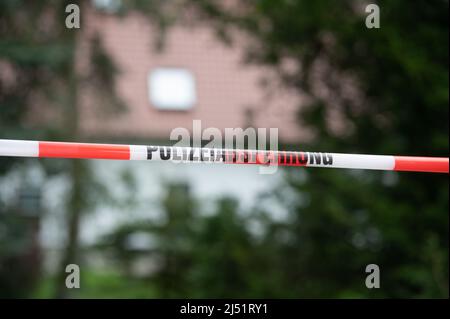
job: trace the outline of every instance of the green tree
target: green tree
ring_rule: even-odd
[[[247,49],[247,62],[270,66],[276,70],[282,83],[303,93],[311,103],[300,107],[299,120],[315,134],[314,140],[301,145],[312,150],[385,154],[448,156],[448,1],[377,1],[381,11],[381,29],[366,29],[364,6],[361,1],[260,1],[243,1],[231,7],[220,1],[188,1],[205,23],[210,23],[227,42],[233,43],[233,30],[239,30],[249,36],[250,44]],[[290,169],[288,173],[289,188],[298,194],[290,209],[290,232],[294,238],[284,249],[285,286],[292,286],[292,296],[327,297],[339,296],[448,297],[448,177],[441,175],[410,173],[396,173]],[[363,279],[365,266],[369,263],[378,263],[382,269],[382,290],[370,291],[365,288]]]
[[[193,297],[203,298],[216,297],[214,298],[251,297],[254,293],[252,285],[254,277],[252,276],[255,248],[253,244],[253,239],[246,228],[246,220],[239,215],[238,202],[231,198],[222,198],[216,202],[217,208],[212,216],[206,217],[201,220],[201,226],[194,240],[195,246],[195,259],[190,274],[191,287]]]
[[[0,133],[3,138],[44,139],[75,140],[79,139],[80,85],[87,85],[97,88],[101,96],[105,97],[102,105],[121,106],[121,102],[114,93],[114,76],[117,71],[96,36],[92,38],[90,57],[92,62],[89,74],[79,74],[76,61],[76,55],[79,45],[78,29],[67,29],[65,23],[66,14],[65,9],[68,4],[77,4],[84,10],[87,1],[42,1],[36,2],[7,0],[0,3],[0,62],[2,69],[0,76]],[[41,161],[44,170],[52,174],[64,171],[68,172],[71,182],[71,189],[69,193],[66,207],[67,215],[67,241],[56,289],[56,296],[65,297],[67,292],[64,283],[66,265],[70,263],[78,263],[78,237],[81,214],[90,210],[103,189],[93,178],[87,162],[78,160],[62,161]],[[22,160],[14,158],[0,158],[0,173],[4,173]],[[42,123],[40,115],[46,112],[53,116],[52,120]],[[37,109],[36,100],[43,109]]]

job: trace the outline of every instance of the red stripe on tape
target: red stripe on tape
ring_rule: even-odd
[[[54,142],[39,142],[39,157],[48,157],[57,158],[55,157],[72,158],[97,159],[107,159],[130,160],[130,150],[128,145],[119,145],[97,144],[78,143]]]
[[[395,164],[394,171],[417,171],[428,172],[445,173],[449,173],[449,159],[447,158],[412,157],[404,156],[395,156]]]

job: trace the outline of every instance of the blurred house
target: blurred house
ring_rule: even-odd
[[[147,18],[136,13],[129,13],[124,16],[113,15],[107,5],[118,1],[92,1],[93,6],[83,11],[78,59],[80,73],[88,72],[90,48],[93,38],[98,38],[119,71],[116,81],[116,92],[126,105],[126,111],[117,112],[111,107],[100,105],[94,97],[99,93],[86,86],[80,92],[81,104],[80,129],[84,140],[104,141],[109,143],[174,144],[168,139],[173,128],[185,128],[191,131],[194,120],[201,120],[202,128],[214,127],[222,131],[226,128],[278,128],[280,142],[297,144],[308,135],[298,126],[297,113],[301,98],[296,92],[283,91],[280,87],[272,88],[262,85],[275,75],[270,70],[245,64],[243,58],[245,42],[237,43],[230,47],[221,42],[208,26],[174,26],[167,31],[162,48],[158,50],[155,45],[159,39],[158,30],[150,24]],[[103,182],[117,202],[126,201],[128,195],[139,204],[123,213],[123,208],[113,204],[100,204],[94,212],[84,216],[81,230],[81,241],[86,244],[93,244],[102,235],[129,221],[161,218],[160,211],[157,205],[163,196],[167,182],[185,183],[205,208],[221,196],[231,196],[237,199],[243,207],[249,208],[257,202],[260,193],[268,190],[280,181],[281,174],[260,175],[256,166],[181,164],[90,160],[99,180]],[[42,233],[44,245],[50,248],[63,242],[55,239],[56,233],[61,232],[61,214],[48,214],[45,219]],[[132,176],[136,184],[132,191],[124,187],[120,179],[125,173]],[[58,183],[48,183],[46,194],[57,194],[66,187]],[[270,211],[282,218],[284,212],[274,204]],[[47,259],[47,268],[53,268],[56,264],[57,256]],[[139,246],[146,246],[145,242],[133,242]],[[47,197],[47,203],[52,202],[53,195]]]
[[[193,119],[201,119],[203,128],[214,127],[219,129],[256,127],[265,128],[279,128],[279,136],[281,140],[290,143],[299,142],[305,135],[298,125],[297,114],[300,98],[296,93],[283,91],[279,88],[271,89],[263,85],[272,75],[269,70],[243,64],[244,37],[232,46],[227,46],[215,36],[211,27],[205,26],[175,26],[169,29],[163,40],[163,46],[158,50],[156,45],[160,37],[156,28],[150,24],[147,18],[136,13],[128,13],[124,16],[109,14],[118,1],[93,1],[93,8],[84,12],[82,24],[82,48],[79,59],[85,59],[89,50],[90,40],[97,36],[120,72],[117,78],[117,93],[127,106],[127,111],[108,116],[95,101],[84,94],[82,124],[82,131],[86,136],[96,138],[118,138],[168,141],[171,130],[178,127],[191,129]],[[90,67],[81,62],[81,69]]]

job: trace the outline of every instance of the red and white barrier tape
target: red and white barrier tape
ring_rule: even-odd
[[[449,173],[449,158],[439,157],[423,157],[380,155],[346,154],[340,153],[306,152],[239,150],[160,146],[122,145],[85,143],[55,142],[15,140],[0,140],[0,156],[38,157],[45,158],[70,158],[93,159],[139,160],[183,162],[209,162],[231,164],[251,164],[289,166],[324,167],[337,168],[383,170]]]

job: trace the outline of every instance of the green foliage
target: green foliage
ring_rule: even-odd
[[[154,261],[156,268],[140,280],[147,283],[158,297],[181,298],[186,297],[207,298],[212,296],[217,297],[253,297],[258,296],[259,282],[264,282],[265,278],[264,273],[259,271],[253,274],[254,270],[258,268],[258,261],[255,257],[258,252],[263,250],[263,246],[258,246],[247,229],[247,220],[239,215],[237,202],[229,198],[223,198],[217,202],[217,208],[211,216],[201,214],[186,185],[170,184],[167,189],[167,193],[161,204],[164,216],[161,222],[142,221],[121,226],[105,238],[102,244],[98,246],[102,251],[109,250],[120,264],[122,273],[127,275],[131,281],[135,280],[136,276],[131,269],[133,264],[143,257],[148,257]],[[146,249],[136,250],[126,244],[128,239],[135,233],[147,233],[154,238],[155,245]]]
[[[237,9],[229,9],[217,1],[199,1],[196,6],[207,21],[224,28],[237,28],[249,35],[253,42],[248,51],[248,62],[272,66],[277,69],[284,84],[297,89],[310,98],[311,104],[301,108],[300,119],[317,134],[312,142],[302,145],[311,149],[344,152],[441,156],[448,156],[448,1],[377,1],[381,11],[381,29],[366,29],[364,7],[360,1],[280,1],[262,0],[254,4],[246,1]],[[292,220],[286,231],[293,237],[289,245],[282,245],[285,283],[294,296],[326,297],[351,296],[418,297],[448,297],[448,177],[427,174],[364,172],[317,170],[305,172],[287,169],[290,187],[298,196],[294,206],[289,208]],[[382,290],[375,292],[366,290],[360,277],[368,263],[377,263],[383,269]],[[344,132],[336,132],[326,119],[332,109],[342,116],[331,121],[345,123]],[[360,97],[351,97],[345,87],[349,78],[359,91]],[[282,65],[286,59],[293,60],[299,67],[293,70]],[[330,93],[325,96],[317,87],[318,83]],[[318,71],[318,66],[325,67],[325,72]]]

